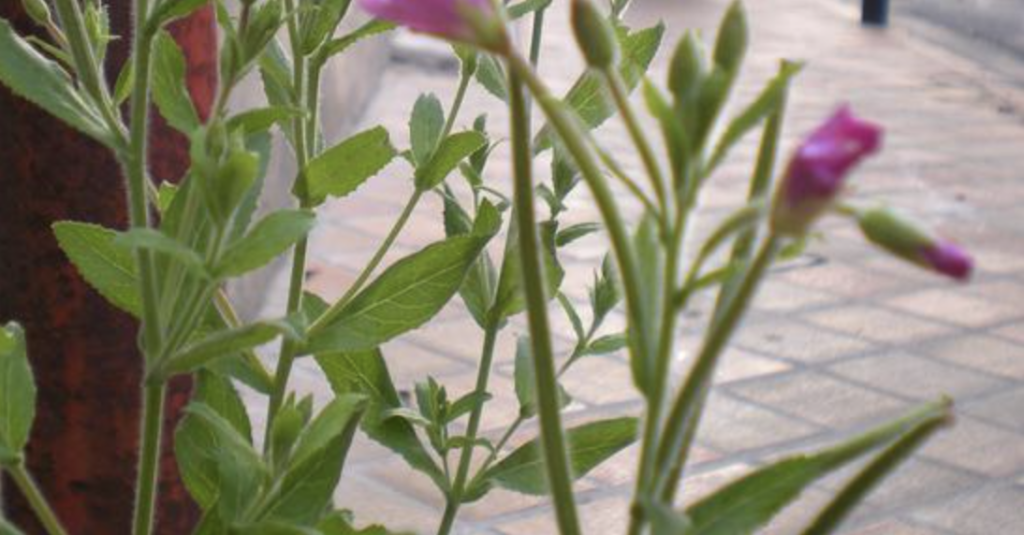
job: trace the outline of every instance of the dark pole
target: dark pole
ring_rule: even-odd
[[[49,227],[54,221],[72,219],[123,229],[126,221],[125,196],[119,169],[108,151],[0,87],[0,276],[0,321],[16,319],[26,326],[40,396],[37,418],[28,452],[28,464],[67,529],[73,534],[130,534],[139,421],[141,363],[136,344],[137,322],[110,306],[80,278],[59,249]],[[191,532],[198,519],[198,511],[181,484],[171,450],[172,429],[190,393],[189,380],[172,384],[162,462],[157,532],[162,535],[179,535]],[[171,28],[189,62],[188,84],[201,115],[208,112],[216,86],[216,33],[211,8],[205,8]],[[171,132],[155,113],[150,148],[154,178],[175,181],[188,167],[187,143],[182,135]],[[113,32],[123,37],[112,42],[106,74],[112,80],[127,57],[130,0],[109,0]],[[5,508],[10,519],[31,534],[43,533],[28,508],[10,485],[5,485]],[[0,1],[0,14],[25,34],[34,30],[17,0]]]
[[[868,25],[874,25],[883,26],[888,24],[889,0],[862,0],[862,23]]]

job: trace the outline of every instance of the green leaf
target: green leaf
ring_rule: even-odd
[[[264,514],[266,518],[301,524],[313,524],[319,519],[323,512],[332,502],[334,492],[339,482],[346,457],[365,407],[366,398],[361,395],[344,395],[336,398],[316,417],[300,438],[294,450],[289,468],[270,497]]]
[[[730,149],[747,133],[778,110],[783,104],[786,97],[791,79],[802,70],[803,63],[784,62],[778,75],[770,81],[757,98],[739,115],[732,120],[719,140],[712,155],[703,173],[705,177],[710,175],[726,157]]]
[[[514,388],[520,408],[519,414],[524,418],[531,418],[537,414],[536,397],[535,370],[529,336],[522,336],[517,339],[517,343],[514,364]],[[559,408],[565,408],[572,402],[572,398],[559,383]]]
[[[619,333],[600,337],[589,344],[586,350],[586,354],[593,355],[600,355],[614,353],[620,351],[628,346],[628,336],[624,333]]]
[[[479,392],[473,391],[459,398],[450,405],[442,423],[447,424],[455,421],[465,415],[468,414],[479,405],[481,405],[492,399],[492,395],[486,392]]]
[[[269,342],[282,335],[292,339],[300,339],[301,335],[291,321],[281,320],[277,321],[261,321],[237,328],[216,332],[188,345],[175,353],[158,365],[154,373],[155,377],[165,379],[176,375],[195,371],[219,359],[239,356],[240,352],[256,348]]]
[[[486,316],[494,295],[494,290],[497,283],[496,267],[486,249],[480,255],[469,271],[464,282],[459,291],[461,297],[471,315],[480,327],[484,327],[487,320]],[[475,222],[471,221],[468,215],[446,186],[446,192],[443,196],[444,202],[444,217],[446,236],[452,237],[471,233],[476,222],[482,225],[489,224],[487,220],[496,220],[499,228],[501,224],[500,215],[492,203],[486,199],[481,202]]]
[[[327,151],[309,163],[304,173],[309,199],[317,204],[322,203],[328,195],[339,198],[347,196],[389,164],[397,154],[390,142],[389,134],[385,128],[379,126],[351,137]]]
[[[99,226],[85,223],[71,222],[58,222],[53,225],[58,244],[88,283],[116,307],[138,317],[141,309],[138,293],[134,259],[130,249],[114,244],[118,232]]]
[[[508,102],[508,91],[505,73],[503,67],[492,55],[482,54],[478,58],[478,65],[475,74],[476,81],[495,97],[504,102]]]
[[[653,60],[661,44],[665,29],[662,23],[653,27],[634,32],[623,26],[617,28],[617,36],[619,40],[621,55],[619,70],[628,90],[632,90],[637,86]],[[564,102],[573,110],[587,127],[592,129],[597,127],[615,114],[616,108],[605,90],[604,83],[599,74],[589,71],[580,77],[564,98]],[[535,141],[535,149],[538,153],[552,147],[553,131],[548,124],[537,135]]]
[[[441,184],[449,174],[457,168],[459,163],[487,145],[487,138],[482,134],[475,131],[468,131],[450,135],[442,141],[428,163],[416,170],[416,187],[422,191],[428,191]]]
[[[556,238],[556,244],[559,248],[564,247],[586,236],[599,231],[604,227],[601,224],[592,222],[583,223],[572,225],[558,232]]]
[[[510,230],[497,288],[492,314],[499,318],[507,318],[522,312],[527,307],[522,287],[521,266],[520,253],[517,236],[519,230],[514,224]],[[556,296],[564,278],[564,270],[558,260],[555,238],[557,230],[557,222],[548,222],[540,223],[539,236],[543,246],[542,257],[545,270],[545,293],[549,299]]]
[[[31,102],[77,130],[111,147],[115,147],[114,136],[107,128],[100,115],[76,89],[72,80],[59,65],[43,56],[15,32],[7,20],[0,19],[0,82],[7,86],[14,94]]]
[[[249,233],[240,240],[230,246],[214,271],[220,277],[236,277],[265,266],[290,248],[309,233],[315,224],[315,216],[310,210],[282,210],[269,215],[257,223]]]
[[[129,58],[125,63],[120,72],[116,81],[113,95],[114,103],[119,106],[124,104],[131,95],[134,88],[135,75],[134,66],[134,62]]]
[[[153,67],[152,98],[159,111],[171,127],[188,135],[201,125],[186,84],[186,60],[180,48],[168,33],[160,30],[153,44]]]
[[[553,0],[523,0],[523,1],[513,4],[508,7],[508,15],[510,19],[514,20],[547,8],[551,5]]]
[[[0,535],[23,535],[23,532],[14,526],[10,524],[0,516]]]
[[[206,370],[201,370],[196,375],[195,391],[193,395],[193,400],[203,403],[211,408],[229,422],[232,426],[248,443],[252,444],[252,428],[245,405],[231,380],[225,376]]]
[[[570,462],[574,478],[579,478],[635,441],[638,427],[638,420],[634,418],[618,418],[594,422],[567,430]],[[545,495],[548,491],[548,486],[539,437],[522,446],[487,471],[483,479],[506,489],[530,495]]]
[[[356,353],[337,353],[316,355],[317,361],[337,395],[355,393],[367,396],[367,406],[360,426],[370,438],[398,454],[413,468],[429,476],[439,488],[446,488],[448,480],[424,447],[411,424],[402,418],[386,418],[387,411],[403,407],[380,351],[376,350]]]
[[[24,332],[20,326],[13,322],[0,329],[0,448],[6,450],[1,457],[14,457],[14,459],[0,459],[0,464],[19,458],[27,443],[35,416],[36,400],[36,388],[32,371],[28,359]]]
[[[194,11],[207,4],[210,0],[167,0],[160,3],[150,16],[150,26],[154,28],[160,27],[170,22],[187,16]]]
[[[643,504],[644,510],[650,519],[651,529],[651,535],[688,535],[692,527],[692,523],[686,515],[673,509],[670,505],[664,503],[648,501]]]
[[[378,19],[374,19],[364,24],[356,30],[340,38],[334,39],[325,44],[321,49],[320,53],[317,57],[318,64],[322,65],[331,57],[344,51],[357,42],[368,37],[389,31],[397,27],[393,22]]]
[[[949,401],[941,400],[924,406],[899,419],[878,427],[839,445],[810,454],[787,458],[760,469],[726,486],[689,507],[686,512],[693,522],[692,535],[739,535],[752,533],[769,521],[788,504],[794,501],[811,483],[869,452],[892,442],[924,426],[930,426],[949,417]]]
[[[209,510],[216,505],[226,521],[237,520],[223,513],[237,513],[240,509],[238,500],[259,496],[260,482],[266,471],[259,456],[246,439],[237,430],[234,425],[208,405],[194,401],[186,410],[187,414],[179,426],[175,436],[175,456],[184,483],[192,496],[204,510]],[[229,497],[232,501],[227,502],[219,501]]]
[[[432,94],[424,94],[419,96],[415,104],[409,125],[412,156],[414,165],[417,168],[427,163],[437,146],[445,124],[445,115],[442,105],[436,96]]]
[[[268,130],[276,124],[282,123],[303,115],[302,111],[298,109],[280,106],[271,106],[249,110],[234,116],[227,122],[228,131],[243,129],[248,135]]]
[[[162,254],[174,260],[191,273],[202,278],[209,278],[203,258],[195,251],[171,237],[157,230],[149,228],[135,228],[119,234],[116,238],[113,245],[130,249],[143,249]]]
[[[437,314],[459,289],[466,275],[491,236],[473,235],[454,237],[434,244],[393,264],[346,305],[334,320],[318,332],[312,333],[304,353],[318,353],[330,351],[366,351],[424,324]]]
[[[308,55],[313,53],[328,39],[334,34],[349,8],[352,0],[325,0],[316,4],[308,5],[311,9],[300,14],[301,47],[304,54]]]

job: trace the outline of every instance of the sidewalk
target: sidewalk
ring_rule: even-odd
[[[1013,535],[1024,530],[1024,97],[985,74],[982,66],[969,64],[895,30],[860,28],[855,11],[836,2],[816,0],[748,0],[754,44],[736,102],[746,102],[773,73],[781,56],[809,63],[794,85],[783,148],[788,153],[798,139],[843,101],[887,127],[886,150],[856,175],[860,200],[884,199],[970,247],[980,264],[974,282],[960,287],[899,264],[868,248],[848,224],[826,225],[828,240],[814,244],[803,258],[778,270],[763,290],[719,377],[684,493],[688,501],[772,458],[837,440],[923,400],[947,393],[957,398],[957,425],[939,436],[882,488],[876,490],[846,532],[866,535],[976,534]],[[352,196],[327,208],[313,239],[310,288],[329,300],[339,297],[396,217],[411,187],[407,169],[396,165]],[[435,530],[443,504],[428,482],[386,451],[360,438],[338,495],[340,505],[354,509],[359,519],[430,534]],[[453,302],[432,325],[383,348],[401,389],[430,373],[458,396],[472,388],[481,334],[458,302]],[[385,124],[398,146],[407,146],[407,117],[418,93],[435,92],[446,104],[455,90],[455,65],[411,61],[430,52],[410,51],[404,38],[365,125]],[[584,359],[564,384],[576,400],[567,417],[573,422],[642,411],[623,356]],[[637,454],[632,447],[579,482],[582,515],[588,535],[623,533]],[[523,535],[555,533],[550,510],[542,501],[499,491],[465,510],[457,527],[464,533]],[[699,26],[710,34],[726,3],[721,0],[638,0],[630,18],[635,27],[665,19],[670,29],[652,76],[661,84],[668,55],[685,27]],[[554,3],[542,68],[557,89],[568,87],[581,65],[566,24],[566,2]],[[713,220],[742,199],[754,149],[753,138],[733,153],[702,202],[704,215]],[[519,322],[501,338],[485,422],[492,431],[512,421],[517,407],[512,385],[513,334],[524,329]],[[433,197],[419,208],[391,257],[396,258],[443,236],[440,205]],[[586,299],[582,290],[604,250],[599,239],[583,241],[568,252],[566,291],[572,298]],[[843,478],[834,476],[813,489],[764,532],[794,534]],[[480,112],[489,112],[493,132],[504,132],[507,121],[498,101],[474,87],[462,116],[466,125]],[[613,119],[597,136],[628,165],[637,168],[620,124]],[[328,395],[313,362],[302,361],[295,382],[300,388]],[[492,158],[490,184],[509,191],[507,150]],[[581,221],[596,220],[595,209],[579,195],[570,213]],[[280,274],[268,311],[280,310],[286,274]],[[684,350],[694,347],[697,319],[684,321]],[[707,301],[697,303],[695,317],[707,312]],[[534,436],[535,428],[527,427],[520,437]]]

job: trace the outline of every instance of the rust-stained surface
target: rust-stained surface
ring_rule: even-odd
[[[130,534],[139,417],[141,363],[136,344],[136,321],[107,304],[102,297],[86,285],[60,251],[49,227],[55,221],[69,219],[122,228],[126,220],[124,188],[119,169],[107,150],[73,131],[0,87],[0,322],[15,318],[26,326],[40,393],[38,415],[29,451],[29,466],[71,534]],[[216,86],[216,39],[212,10],[205,9],[171,28],[189,60],[189,86],[202,117],[208,113]],[[199,514],[178,479],[171,448],[174,419],[169,417],[164,436],[158,533],[166,535],[189,533]],[[150,148],[155,179],[176,180],[187,170],[187,144],[184,137],[170,130],[155,113]],[[10,518],[29,533],[43,533],[8,484],[6,505]],[[112,80],[127,57],[128,36],[112,43],[107,75]],[[0,2],[0,16],[12,20],[21,32],[32,29],[18,2]],[[111,21],[116,34],[128,26],[130,0],[112,0]],[[191,385],[187,381],[174,383],[167,405],[176,416],[187,401]]]

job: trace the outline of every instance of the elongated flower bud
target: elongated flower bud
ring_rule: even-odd
[[[729,8],[724,17],[718,31],[714,53],[714,60],[721,68],[730,73],[734,73],[738,71],[747,50],[749,39],[749,32],[746,13],[745,9],[740,1],[735,1]]]
[[[802,143],[791,160],[777,191],[772,214],[772,226],[775,233],[791,235],[803,235],[825,210],[831,206],[841,191],[847,176],[857,163],[880,148],[883,130],[875,125],[855,118],[845,105]]]
[[[52,15],[48,6],[44,0],[22,0],[23,7],[30,18],[37,24],[41,26],[50,26],[53,22]]]
[[[590,66],[596,69],[609,69],[615,66],[618,56],[618,48],[613,28],[605,17],[594,5],[590,0],[573,0],[572,7],[572,23],[577,42],[585,58]]]
[[[936,237],[911,220],[893,211],[881,208],[877,208],[858,213],[858,221],[861,229],[866,238],[898,257],[925,268],[958,280],[965,280],[969,278],[973,268],[973,261],[969,254],[954,243]]]
[[[706,69],[705,60],[705,53],[699,41],[692,32],[687,32],[676,48],[669,67],[668,82],[669,88],[678,99],[688,98],[700,84],[704,77]]]
[[[363,9],[376,17],[390,21],[418,32],[431,34],[450,40],[477,44],[493,48],[504,40],[503,31],[495,28],[500,24],[499,17],[494,10],[490,0],[360,0],[360,4]],[[489,35],[496,32],[503,35]]]

